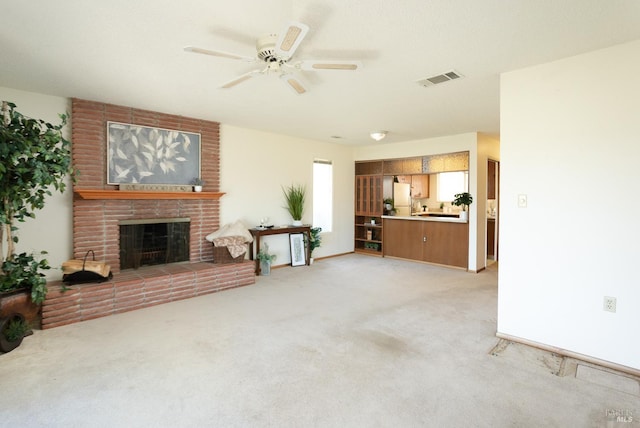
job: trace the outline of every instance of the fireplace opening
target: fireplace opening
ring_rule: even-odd
[[[190,218],[163,218],[161,219],[141,219],[120,221],[119,225],[120,239],[120,269],[136,269],[142,266],[149,266],[188,261],[190,244]]]

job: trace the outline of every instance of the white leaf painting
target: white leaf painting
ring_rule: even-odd
[[[112,122],[108,122],[107,154],[108,160],[108,184],[131,183],[179,185],[189,185],[194,178],[200,178],[200,147],[201,135],[196,133]]]

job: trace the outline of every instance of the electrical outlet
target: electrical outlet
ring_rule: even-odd
[[[604,299],[603,306],[603,310],[606,311],[615,313],[616,311],[616,299],[615,297],[605,296]]]

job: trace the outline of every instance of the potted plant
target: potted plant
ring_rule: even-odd
[[[6,245],[0,245],[0,293],[21,290],[28,292],[25,301],[28,305],[41,304],[46,295],[46,280],[42,271],[50,268],[47,261],[34,254],[22,253],[16,254],[15,245],[18,241],[16,223],[35,217],[35,211],[44,207],[47,196],[51,195],[53,189],[64,193],[67,174],[72,176],[70,142],[63,137],[62,130],[68,121],[65,114],[60,115],[61,123],[55,126],[42,120],[28,118],[17,111],[14,103],[2,102],[2,108],[0,135],[0,156],[2,163],[0,170],[0,244],[3,240]]]
[[[0,319],[0,352],[9,352],[11,351],[20,345],[24,337],[31,334],[31,328],[22,315],[17,313],[15,313],[6,318]]]
[[[205,181],[198,177],[197,177],[193,179],[191,183],[193,186],[194,193],[195,192],[202,192]]]
[[[464,193],[455,194],[452,204],[456,206],[462,206],[462,211],[460,214],[460,218],[465,221],[469,220],[468,219],[468,213],[466,207],[470,205],[473,201],[471,194],[467,192],[462,192]]]
[[[310,263],[313,263],[313,259],[312,254],[314,249],[318,248],[321,244],[321,238],[320,234],[323,228],[319,227],[312,227],[310,230],[310,236],[309,249]]]
[[[386,198],[383,200],[384,208],[387,212],[394,210],[393,209],[393,203],[394,203],[392,198]]]
[[[276,254],[269,254],[269,249],[268,244],[264,244],[264,247],[260,249],[256,256],[257,260],[259,260],[260,264],[260,269],[261,275],[269,275],[271,267],[272,262],[276,259]]]
[[[298,226],[302,225],[302,218],[304,210],[304,206],[306,193],[306,188],[302,185],[292,185],[286,188],[282,187],[286,202],[286,208],[293,219],[293,225]]]

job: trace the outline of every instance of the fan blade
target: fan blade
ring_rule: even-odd
[[[275,48],[276,54],[285,60],[291,58],[306,35],[309,30],[308,26],[302,23],[293,21],[288,23],[286,28],[279,35]]]
[[[257,59],[249,57],[235,54],[222,51],[205,49],[191,46],[188,46],[184,48],[185,51],[190,52],[208,55],[226,58],[240,60],[247,62],[253,62]]]
[[[296,68],[307,71],[328,70],[340,70],[353,71],[358,70],[362,68],[362,64],[358,61],[334,61],[312,60],[305,60],[295,64]]]
[[[281,74],[280,78],[287,86],[298,94],[301,95],[307,91],[301,80],[292,74]]]
[[[251,78],[256,74],[262,73],[261,72],[261,70],[252,70],[229,81],[220,86],[220,88],[224,89],[228,89],[246,81]]]

